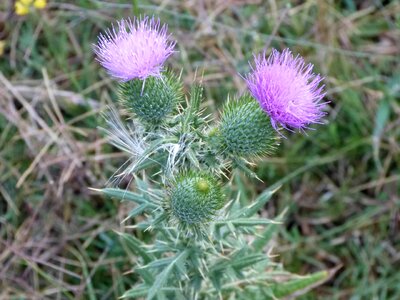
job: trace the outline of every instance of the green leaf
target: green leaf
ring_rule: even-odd
[[[373,144],[372,142],[374,159],[376,164],[379,169],[382,169],[382,164],[379,157],[380,147],[380,140],[382,135],[384,131],[385,126],[389,118],[390,112],[390,108],[389,101],[386,99],[382,99],[380,102],[377,113],[376,114],[375,121],[375,125],[373,133]]]
[[[137,173],[140,171],[150,168],[150,167],[159,166],[161,165],[163,160],[168,156],[168,154],[164,152],[160,152],[150,156],[137,164],[134,170],[136,174]]]
[[[250,266],[262,261],[266,260],[267,258],[265,254],[247,254],[243,251],[237,251],[233,256],[229,258],[218,260],[210,269],[210,273],[213,273],[223,271],[229,267],[231,268],[238,269],[243,269]]]
[[[291,280],[286,282],[276,283],[270,286],[269,287],[275,297],[279,298],[291,295],[296,292],[298,292],[322,283],[330,277],[330,273],[327,271],[320,271],[300,278]]]
[[[263,219],[251,218],[239,218],[235,219],[230,219],[218,221],[215,222],[216,225],[226,225],[229,227],[231,223],[232,225],[237,227],[244,226],[256,226],[260,225],[277,224],[281,224],[280,222],[268,219],[262,218]]]
[[[195,118],[196,118],[200,108],[200,104],[202,99],[203,89],[203,87],[199,85],[193,85],[191,90],[190,97],[190,102],[185,112],[184,119],[182,127],[183,127],[184,131],[188,130],[188,125],[193,122]]]
[[[277,188],[273,189],[268,189],[261,193],[252,204],[238,211],[232,216],[237,217],[248,217],[252,216],[258,212],[261,208],[263,208],[266,203],[270,200],[272,196],[279,188],[278,186]]]
[[[221,271],[219,272],[210,273],[209,278],[214,288],[218,291],[220,291],[222,286],[221,283],[221,282],[223,275]]]
[[[120,298],[134,298],[143,297],[147,295],[149,290],[149,286],[144,285],[140,285],[132,288],[125,292]],[[167,293],[171,294],[172,293],[177,297],[173,299],[186,299],[181,297],[183,297],[181,291],[177,288],[166,287],[161,289],[160,290],[159,292]],[[165,299],[165,297],[160,297],[157,299]]]
[[[157,293],[161,291],[162,288],[165,284],[169,278],[170,273],[172,272],[176,264],[179,264],[180,262],[185,260],[188,254],[188,250],[186,250],[176,255],[175,257],[171,262],[161,273],[156,276],[155,281],[151,288],[150,287],[149,292],[146,299],[151,300]]]
[[[162,145],[170,143],[177,143],[179,142],[177,138],[175,137],[169,137],[167,138],[163,138],[157,139],[148,145],[147,149],[146,149],[142,155],[143,161],[141,162],[129,171],[131,174],[136,173],[143,169],[144,169],[149,166],[153,165],[153,163],[145,163],[150,160],[151,161],[158,164],[158,160],[160,160],[163,156],[164,152],[158,153],[159,150],[162,149]],[[154,154],[154,158],[152,157]]]
[[[167,219],[167,215],[166,214],[163,214],[159,215],[157,218],[156,217],[152,223],[153,226],[159,225],[160,224],[166,220]]]
[[[158,207],[157,205],[151,202],[142,195],[125,190],[114,188],[107,188],[98,190],[96,190],[110,197],[116,198],[120,200],[125,200],[132,201],[138,204],[146,204],[150,209],[154,209]]]
[[[124,293],[121,297],[122,298],[134,298],[146,296],[146,295],[148,291],[148,287],[143,285],[139,285],[141,286],[136,286],[130,289]]]
[[[382,99],[379,104],[375,119],[375,126],[374,131],[373,133],[374,137],[380,137],[382,134],[385,126],[389,117],[390,111],[390,107],[389,103],[386,99]]]
[[[264,254],[250,254],[252,255],[242,256],[238,256],[236,260],[231,263],[230,266],[231,267],[235,269],[243,269],[251,266],[260,262],[268,259],[266,255]]]
[[[167,257],[169,258],[164,258],[153,261],[150,263],[146,265],[141,267],[141,269],[158,268],[163,268],[167,265],[169,265],[174,258],[175,257]]]
[[[286,210],[284,210],[276,219],[277,223],[273,223],[266,227],[264,231],[253,241],[252,246],[255,252],[257,252],[261,251],[270,240],[276,231],[278,227],[277,225],[282,221],[286,212]]]
[[[136,254],[142,257],[145,263],[147,263],[151,262],[154,258],[154,256],[150,254],[146,251],[146,246],[143,242],[131,235],[124,233],[118,233],[121,238],[125,241],[127,242],[130,247],[135,253]]]
[[[189,150],[188,150],[186,155],[190,161],[193,165],[195,167],[198,169],[200,169],[200,163],[197,158],[195,152],[191,149]]]
[[[145,269],[140,269],[136,268],[135,267],[134,272],[138,274],[148,286],[152,286],[151,285],[154,281],[154,277],[150,272],[149,270]]]
[[[128,215],[124,220],[125,221],[130,218],[136,217],[138,215],[144,212],[148,207],[148,205],[147,204],[143,204],[141,205],[140,205],[131,210]]]
[[[239,158],[235,158],[234,160],[233,158],[233,167],[238,169],[251,178],[255,178],[259,180],[260,180],[256,173],[249,168],[244,160]]]

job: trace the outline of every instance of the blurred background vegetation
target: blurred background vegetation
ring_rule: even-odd
[[[109,78],[94,59],[92,47],[98,33],[117,19],[140,14],[156,15],[166,22],[178,43],[177,52],[169,62],[170,67],[180,72],[187,88],[193,81],[202,81],[206,90],[206,100],[203,104],[207,111],[218,116],[218,110],[228,96],[243,93],[247,89],[240,75],[249,71],[248,60],[264,48],[291,49],[316,65],[316,71],[324,75],[329,103],[327,125],[318,127],[307,135],[293,134],[283,141],[277,153],[257,164],[255,168],[263,183],[243,177],[249,199],[280,179],[287,180],[261,213],[272,218],[288,207],[285,222],[280,228],[271,251],[288,270],[301,274],[337,268],[336,274],[327,282],[300,299],[400,299],[400,142],[400,2],[377,0],[320,0],[298,1],[258,0],[214,0],[102,1],[90,0],[60,1],[50,0],[44,9],[31,8],[25,16],[15,14],[13,1],[1,0],[0,7],[0,299],[116,299],[138,279],[131,272],[136,260],[129,246],[115,232],[130,232],[122,222],[131,208],[129,204],[103,198],[91,192],[88,187],[101,188],[124,159],[124,155],[109,145],[97,129],[104,122],[99,114],[116,100],[116,83]]]

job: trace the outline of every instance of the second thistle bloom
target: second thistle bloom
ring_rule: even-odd
[[[145,17],[144,19],[123,20],[119,21],[117,29],[113,27],[112,30],[108,30],[104,35],[100,34],[98,43],[94,50],[101,65],[108,71],[111,76],[122,81],[128,81],[134,79],[145,80],[148,76],[160,77],[164,62],[174,51],[175,42],[169,40],[166,25],[161,26],[159,19]]]
[[[270,116],[272,125],[276,130],[279,124],[287,129],[306,129],[311,123],[320,123],[325,113],[321,110],[325,104],[321,102],[324,96],[323,88],[320,84],[323,78],[318,74],[313,74],[313,64],[306,65],[303,59],[300,56],[294,57],[288,48],[281,53],[274,49],[271,55],[266,59],[265,53],[255,56],[254,66],[251,73],[247,75],[246,79],[248,87],[251,93],[258,101],[263,110]]]

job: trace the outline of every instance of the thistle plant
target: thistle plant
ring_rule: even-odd
[[[195,84],[185,97],[180,78],[163,65],[173,52],[175,43],[167,33],[167,26],[161,24],[158,19],[145,17],[131,20],[122,20],[104,35],[100,35],[95,51],[97,59],[110,75],[119,81],[118,105],[125,113],[126,119],[121,120],[120,114],[114,109],[105,114],[107,127],[103,129],[112,144],[128,154],[129,160],[115,172],[111,182],[117,185],[125,176],[133,180],[132,190],[111,187],[100,190],[106,195],[137,204],[127,217],[133,219],[135,232],[144,231],[151,233],[151,241],[144,242],[132,234],[121,233],[121,237],[127,241],[130,248],[138,257],[134,272],[140,276],[139,282],[124,294],[123,298],[168,299],[275,299],[290,295],[325,280],[329,274],[324,271],[305,276],[298,276],[287,272],[267,254],[266,250],[275,230],[283,219],[283,213],[274,219],[261,218],[258,213],[273,195],[277,186],[271,186],[255,199],[242,201],[240,194],[233,187],[232,180],[241,172],[255,177],[250,164],[263,156],[271,154],[278,147],[281,128],[305,130],[314,123],[320,123],[323,113],[321,77],[312,73],[312,64],[306,65],[300,57],[294,57],[287,48],[281,53],[274,49],[269,59],[264,53],[256,57],[254,66],[246,78],[250,93],[229,99],[224,107],[219,120],[211,120],[202,114],[203,88]]]

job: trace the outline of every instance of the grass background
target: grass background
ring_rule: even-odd
[[[274,156],[265,159],[255,167],[264,184],[248,179],[249,194],[257,193],[288,174],[292,179],[283,185],[262,213],[274,217],[285,208],[289,208],[284,225],[280,229],[273,252],[288,270],[301,274],[323,269],[340,268],[331,280],[300,299],[400,299],[400,199],[400,3],[396,1],[366,0],[320,1],[234,0],[206,1],[98,1],[94,0],[50,1],[46,9],[21,18],[13,13],[13,0],[0,3],[0,39],[5,46],[0,59],[0,299],[115,299],[138,280],[132,272],[135,257],[117,233],[126,231],[122,221],[131,207],[93,194],[87,187],[101,188],[124,159],[124,155],[110,146],[96,128],[103,123],[99,113],[115,100],[116,85],[95,62],[92,50],[97,34],[116,19],[137,14],[156,14],[170,26],[179,51],[169,62],[170,67],[181,73],[186,87],[203,76],[206,93],[205,108],[216,115],[227,95],[241,94],[247,88],[240,76],[249,70],[247,60],[264,48],[291,49],[316,65],[316,71],[324,74],[329,105],[327,123],[306,135],[289,135]]]

